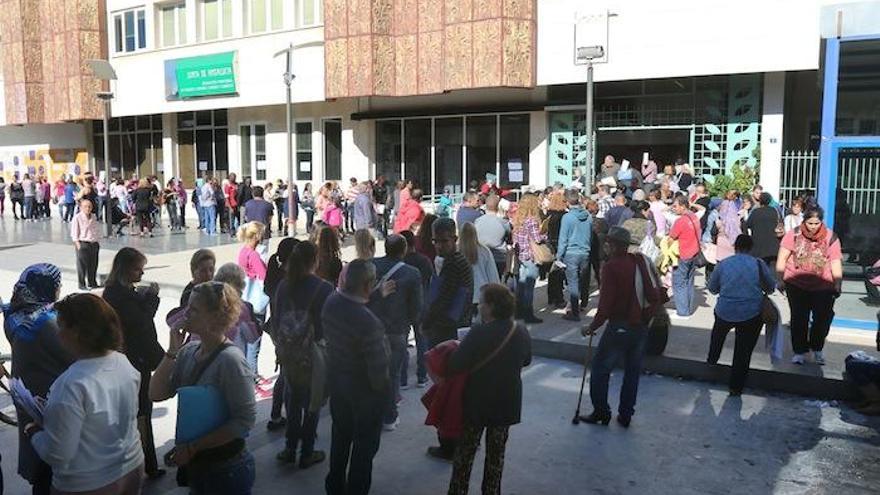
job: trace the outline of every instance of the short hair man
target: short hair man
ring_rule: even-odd
[[[560,227],[556,256],[557,260],[565,265],[565,276],[569,294],[569,309],[563,318],[570,321],[580,321],[580,306],[579,302],[580,290],[580,277],[589,265],[592,229],[592,216],[580,205],[580,193],[575,189],[570,189],[564,193],[570,210],[562,216]]]
[[[673,298],[675,303],[676,313],[671,317],[685,320],[689,318],[695,309],[694,280],[697,268],[695,264],[695,258],[700,252],[700,243],[701,235],[700,222],[691,211],[688,198],[682,195],[674,197],[672,209],[675,214],[679,216],[670,230],[669,235],[672,239],[679,241],[679,250],[680,260],[673,273]]]

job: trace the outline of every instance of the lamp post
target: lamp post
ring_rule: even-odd
[[[604,47],[600,45],[595,46],[577,47],[577,61],[586,63],[587,69],[586,92],[585,127],[585,133],[587,138],[586,163],[588,167],[588,172],[592,177],[595,164],[593,153],[594,149],[593,132],[593,94],[594,90],[593,71],[593,61],[604,56]]]
[[[105,175],[104,180],[107,197],[105,202],[104,219],[106,231],[106,237],[112,236],[112,208],[110,194],[110,168],[109,145],[109,120],[111,112],[111,102],[114,96],[112,91],[99,91],[96,95],[98,99],[102,100],[104,105],[103,118],[103,145],[104,167]],[[90,68],[97,79],[108,82],[108,90],[110,85],[110,81],[116,80],[117,76],[111,64],[105,60],[96,59],[94,60],[87,60],[86,63]]]

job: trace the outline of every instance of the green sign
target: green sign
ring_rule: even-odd
[[[174,60],[177,89],[177,97],[183,99],[207,96],[236,94],[235,67],[235,51],[222,53]]]

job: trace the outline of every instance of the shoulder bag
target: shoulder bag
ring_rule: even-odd
[[[690,216],[688,216],[690,222],[694,228],[696,237],[698,244],[699,249],[696,255],[692,258],[695,268],[702,268],[708,265],[708,261],[702,250],[702,246],[700,244],[701,234],[700,230],[698,226]]]
[[[178,389],[178,404],[175,440],[177,445],[191,442],[198,439],[222,426],[229,418],[228,406],[219,390],[211,385],[196,385],[207,369],[225,349],[233,345],[228,343],[223,343],[215,349],[201,365],[197,365],[190,379]]]

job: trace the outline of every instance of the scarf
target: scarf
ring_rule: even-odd
[[[800,231],[801,235],[810,241],[813,242],[825,243],[828,233],[828,229],[824,223],[820,224],[820,228],[814,233],[810,233],[805,222],[800,225]]]
[[[61,283],[61,272],[57,266],[45,262],[27,267],[22,273],[14,288],[11,303],[2,307],[5,320],[4,325],[10,340],[19,339],[30,341],[34,339],[46,322],[55,318],[56,314],[52,306],[56,298],[57,291]]]
[[[828,230],[823,222],[819,229],[814,233],[810,233],[805,223],[802,223],[799,228],[800,232],[795,239],[795,247],[792,254],[795,262],[795,266],[804,271],[810,271],[817,274],[822,274],[828,262],[827,254],[828,244]]]

